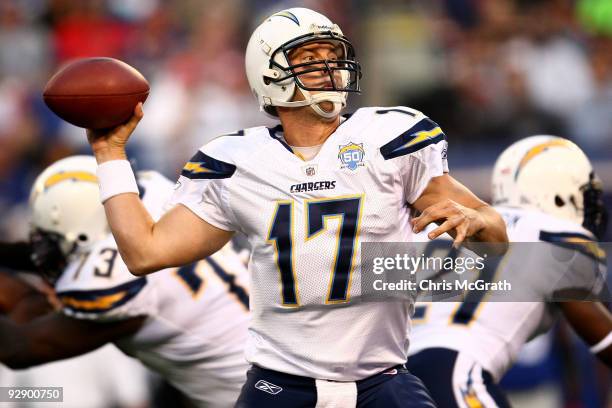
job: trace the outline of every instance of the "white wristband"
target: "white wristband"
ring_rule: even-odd
[[[126,160],[111,160],[98,165],[97,170],[97,174],[100,191],[100,199],[102,203],[114,196],[125,193],[139,193],[138,186],[136,182],[135,177],[129,162]]]
[[[596,344],[590,347],[590,351],[594,354],[596,354],[604,350],[609,346],[612,344],[612,332],[611,332],[599,342]]]

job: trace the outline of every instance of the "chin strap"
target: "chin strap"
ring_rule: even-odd
[[[273,106],[291,107],[289,108],[297,107],[310,106],[313,110],[316,113],[324,119],[332,119],[338,116],[340,112],[346,105],[346,92],[321,92],[313,95],[309,91],[301,90],[302,93],[305,99],[300,101],[288,101],[288,102],[273,100]],[[330,112],[321,108],[319,104],[324,102],[331,102],[334,107]]]
[[[321,108],[319,104],[314,104],[310,105],[314,112],[318,114],[320,116],[325,119],[329,119],[330,120],[335,118],[339,115],[341,111],[344,106],[340,103],[336,102],[332,102],[334,108],[330,111],[325,110]]]

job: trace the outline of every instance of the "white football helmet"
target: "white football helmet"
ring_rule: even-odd
[[[579,147],[567,139],[546,135],[538,135],[523,139],[511,145],[500,155],[494,166],[492,184],[493,204],[520,207],[533,207],[551,215],[570,220],[582,225],[597,235],[602,234],[601,228],[605,229],[606,216],[602,198],[601,182],[596,178],[589,160]]]
[[[311,106],[314,111],[323,118],[330,119],[336,117],[346,104],[347,92],[360,92],[359,81],[362,69],[356,60],[353,47],[337,25],[321,14],[305,8],[291,8],[276,13],[269,17],[255,29],[248,43],[245,59],[247,77],[251,88],[259,103],[260,109],[272,116],[278,116],[275,106],[292,107]],[[289,54],[292,50],[308,44],[318,42],[331,42],[343,51],[338,60],[311,61],[294,65],[289,64]],[[331,85],[316,87],[307,87],[300,78],[300,75],[319,71],[329,75]],[[297,85],[306,99],[302,101],[292,101]],[[335,108],[331,111],[327,111],[318,106],[322,102],[331,102]],[[296,73],[296,67],[300,72]]]
[[[97,165],[94,156],[72,156],[58,161],[45,169],[37,178],[32,188],[29,201],[32,214],[32,232],[54,235],[58,237],[58,242],[61,252],[66,256],[75,251],[88,246],[97,241],[106,237],[110,231],[106,219],[104,208],[100,201],[98,184],[96,174]]]

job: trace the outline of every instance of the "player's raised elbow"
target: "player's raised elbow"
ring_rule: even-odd
[[[152,263],[144,261],[137,261],[127,262],[126,260],[126,264],[130,273],[135,276],[144,276],[155,272],[162,268],[155,267]]]
[[[118,242],[118,249],[122,260],[131,274],[138,276],[143,276],[154,272],[161,269],[156,258],[156,252],[150,249],[144,242],[140,242],[137,244],[133,244],[133,239],[131,245],[122,245],[122,242]]]
[[[162,258],[159,253],[153,253],[147,255],[145,254],[134,256],[124,258],[124,261],[130,273],[136,276],[144,276],[156,272],[174,265],[163,262],[167,261]]]

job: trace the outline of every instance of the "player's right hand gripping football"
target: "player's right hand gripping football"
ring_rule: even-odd
[[[87,133],[88,141],[92,148],[93,153],[97,160],[98,164],[112,160],[123,160],[128,159],[125,150],[125,146],[129,138],[144,115],[142,103],[138,103],[135,107],[133,116],[125,123],[114,128],[106,129],[87,129]]]

